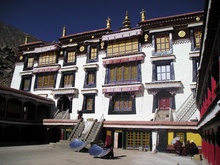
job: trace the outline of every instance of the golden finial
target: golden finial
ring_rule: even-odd
[[[63,28],[62,37],[66,36],[66,27],[64,26]]]
[[[143,8],[141,12],[140,11],[141,17],[141,21],[144,21],[146,18],[145,14],[146,12]]]
[[[29,43],[28,42],[28,40],[29,38],[27,34],[25,37],[25,44]]]
[[[111,28],[111,20],[109,16],[106,20],[107,21],[106,26],[106,28]]]
[[[130,27],[131,22],[130,21],[128,14],[128,11],[126,11],[125,19],[124,19],[123,23],[124,27]]]

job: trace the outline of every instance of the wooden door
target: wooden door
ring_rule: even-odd
[[[170,108],[170,98],[168,97],[163,97],[165,98],[160,98],[159,101],[159,109],[162,110],[166,110]]]

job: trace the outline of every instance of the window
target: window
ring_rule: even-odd
[[[127,149],[138,149],[140,147],[149,148],[150,146],[150,133],[146,132],[127,132],[126,135],[127,140],[126,141],[127,145],[126,143]]]
[[[197,58],[195,58],[192,60],[193,64],[193,73],[192,77],[193,75],[192,82],[196,82],[197,81],[197,77],[199,64],[199,59]]]
[[[97,62],[98,60],[98,46],[96,45],[89,45],[87,48],[87,62]]]
[[[41,54],[40,53],[39,60],[39,65],[45,65],[52,64],[56,63],[56,56],[55,51],[50,51],[52,52],[45,52]]]
[[[156,38],[156,51],[159,52],[165,52],[170,50],[170,42],[169,35],[167,34],[160,34],[162,35],[157,35]]]
[[[96,87],[96,70],[94,69],[87,69],[86,72],[84,86],[84,88],[87,88]]]
[[[76,49],[71,49],[69,50],[65,50],[64,53],[64,65],[72,65],[76,64]]]
[[[129,93],[119,93],[121,94],[116,94],[110,99],[109,114],[134,114],[136,113],[135,106],[135,98],[134,98],[135,96]]]
[[[192,29],[191,31],[190,29],[191,40],[192,44],[191,45],[191,51],[199,51],[200,50],[201,42],[202,34],[202,30],[200,29]]]
[[[174,73],[173,62],[169,61],[164,62],[166,61],[162,62],[155,62],[153,65],[153,76],[152,80],[155,81],[163,81],[172,80],[176,79],[174,77]]]
[[[39,88],[53,88],[55,87],[56,73],[57,72],[45,72],[37,74],[36,82],[36,86],[34,87]]]
[[[74,86],[75,78],[75,72],[63,72],[62,75],[60,86],[61,87],[65,87],[63,88],[68,87],[73,87]]]
[[[201,31],[195,31],[194,33],[195,47],[195,48],[199,48],[200,50],[200,45],[201,41],[202,33]]]
[[[32,76],[30,75],[26,76],[22,76],[22,78],[20,86],[20,90],[29,91],[30,91],[31,85],[31,80]]]
[[[166,80],[170,80],[170,65],[161,65],[160,67],[160,65],[156,67],[157,73],[157,81]]]
[[[84,95],[84,98],[82,110],[83,113],[94,113],[95,111],[95,94],[88,94]]]
[[[154,47],[154,51],[153,49],[152,54],[154,56],[161,56],[173,54],[172,41],[172,33],[170,32],[166,32],[164,33],[157,33],[153,35],[152,36],[152,43]]]
[[[124,63],[123,63],[115,65],[109,65],[109,83],[116,83],[131,82],[135,82],[140,81],[139,74],[138,74],[140,71],[140,62],[138,62],[134,61],[136,62]]]
[[[31,57],[27,57],[24,65],[24,69],[27,70],[28,69],[32,69],[34,64],[34,57],[33,56]]]
[[[119,41],[110,42],[108,45],[107,50],[107,56],[114,56],[120,54],[131,53],[138,52],[138,39],[136,38],[132,39],[130,39]]]

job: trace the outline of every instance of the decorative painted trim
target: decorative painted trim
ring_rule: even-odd
[[[78,93],[78,89],[76,88],[61,88],[57,89],[53,89],[51,92],[51,93],[54,97],[58,95],[77,95]]]
[[[76,43],[72,44],[70,44],[62,45],[61,48],[74,47],[79,45]]]
[[[202,26],[203,24],[203,22],[200,22],[196,23],[188,24],[188,27],[193,27]]]
[[[142,84],[127,84],[125,85],[103,85],[102,88],[102,93],[111,93],[126,92],[140,92],[144,90],[142,89],[144,89]]]
[[[156,33],[161,32],[174,30],[174,28],[173,27],[169,27],[167,28],[163,28],[150,30],[149,33]]]
[[[175,40],[173,43],[173,45],[182,44],[191,43],[191,40],[189,39],[177,39],[179,40]]]
[[[102,41],[107,41],[120,39],[134,36],[142,35],[142,30],[140,29],[134,29],[136,30],[122,31],[124,32],[115,33],[107,35],[103,35],[102,37]]]
[[[132,61],[143,61],[145,56],[143,53],[137,53],[139,54],[131,55],[131,54],[124,56],[118,56],[120,57],[115,56],[111,58],[103,58],[103,64],[104,66],[110,64],[122,63]]]
[[[58,66],[53,66],[43,67],[35,68],[33,69],[33,73],[46,72],[54,72],[59,70],[60,69],[60,65]]]
[[[153,82],[145,83],[146,89],[154,89],[169,88],[182,88],[183,86],[182,82],[180,81],[156,81],[158,82]]]

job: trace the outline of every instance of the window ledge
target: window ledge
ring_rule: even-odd
[[[189,59],[192,59],[194,57],[199,57],[200,53],[201,52],[197,50],[197,51],[190,52],[189,55]]]
[[[176,58],[176,56],[174,55],[164,55],[160,56],[152,56],[151,58],[151,62],[157,61],[168,60],[175,60]]]
[[[99,65],[97,64],[86,64],[88,65],[83,65],[84,70],[89,69],[94,69],[92,68],[97,69],[99,68]]]
[[[98,89],[83,89],[82,91],[81,89],[81,94],[97,94],[98,93]]]
[[[28,71],[24,71],[20,72],[20,76],[28,75],[32,75],[33,71],[34,70],[26,70]]]
[[[60,68],[59,72],[60,70],[60,72],[69,71],[77,71],[78,69],[78,67],[76,66],[68,66]]]

